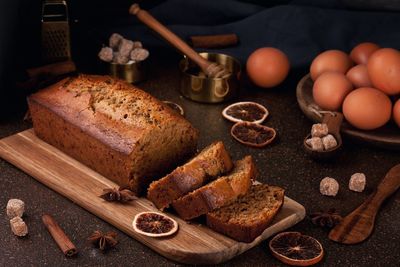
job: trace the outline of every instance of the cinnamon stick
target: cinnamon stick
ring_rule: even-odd
[[[46,214],[42,216],[42,220],[47,229],[65,256],[70,257],[76,254],[77,254],[77,250],[75,246],[54,219],[49,215]]]
[[[76,71],[76,67],[74,62],[70,60],[66,60],[68,61],[64,61],[46,65],[34,68],[31,68],[26,70],[28,75],[30,79],[41,77],[53,77],[62,75]]]
[[[219,35],[205,35],[193,36],[189,37],[191,43],[194,48],[219,48],[231,46],[236,45],[238,42],[238,36],[235,34],[223,34]]]

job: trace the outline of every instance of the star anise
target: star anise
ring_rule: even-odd
[[[342,218],[338,212],[333,208],[332,208],[327,211],[323,211],[312,213],[310,216],[311,220],[313,224],[321,227],[332,228],[341,222]]]
[[[102,251],[104,252],[109,249],[116,246],[118,242],[116,238],[117,237],[117,233],[111,231],[104,234],[100,231],[96,230],[88,239],[88,241],[89,241]]]
[[[121,186],[119,189],[115,188],[109,188],[103,189],[103,194],[99,196],[107,201],[112,202],[122,202],[122,203],[131,201],[132,200],[136,200],[137,198],[131,190],[125,188],[121,188]]]

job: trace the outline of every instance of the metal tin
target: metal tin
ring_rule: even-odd
[[[67,4],[65,0],[44,0],[42,7],[42,58],[44,62],[50,62],[63,61],[71,58],[70,30],[69,26],[68,17],[68,11]]]
[[[125,64],[109,63],[109,69],[110,75],[117,78],[122,79],[130,83],[136,83],[145,80],[147,71],[147,64],[145,59],[144,61],[132,62]]]
[[[195,75],[189,71],[198,67],[196,65],[185,57],[180,61],[179,66],[181,73],[181,82],[180,89],[182,94],[186,97],[197,102],[212,103],[217,103],[225,101],[237,95],[240,86],[240,82],[241,69],[239,61],[229,55],[214,53],[199,53],[199,55],[213,62],[223,65],[232,74],[227,77],[221,78],[210,78],[203,75]]]

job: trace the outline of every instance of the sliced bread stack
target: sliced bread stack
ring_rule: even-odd
[[[192,191],[200,187],[209,181],[213,180],[219,176],[229,172],[233,166],[231,159],[222,142],[215,142],[205,148],[196,156],[187,163],[177,168],[171,173],[157,181],[152,182],[148,189],[147,197],[155,204],[158,209],[162,210],[168,207],[174,201]]]
[[[182,219],[189,220],[200,216],[215,209],[223,206],[235,200],[239,196],[245,195],[250,187],[251,181],[255,176],[256,171],[251,156],[246,156],[245,158],[236,162],[234,168],[229,175],[223,176],[176,200],[172,204],[173,207]]]
[[[262,184],[253,186],[251,181],[256,179],[257,170],[251,156],[247,156],[233,164],[228,153],[221,142],[216,142],[206,148],[190,161],[163,178],[152,183],[148,190],[148,198],[161,210],[171,205],[182,219],[189,220],[206,215],[208,227],[241,242],[251,242],[265,230],[279,210],[283,203],[284,197],[284,190],[278,187]]]

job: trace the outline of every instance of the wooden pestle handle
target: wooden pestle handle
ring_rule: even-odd
[[[202,57],[180,38],[168,29],[158,21],[150,14],[146,11],[141,9],[138,4],[133,4],[129,10],[129,14],[136,15],[138,19],[161,36],[172,45],[194,62],[207,74],[207,69],[212,63]]]

